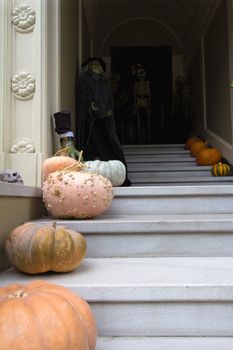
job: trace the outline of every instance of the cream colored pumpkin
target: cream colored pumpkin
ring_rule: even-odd
[[[121,161],[117,160],[102,161],[98,160],[93,160],[95,161],[89,161],[85,162],[86,167],[88,168],[84,170],[92,173],[96,173],[105,177],[109,179],[114,187],[120,186],[125,180],[126,176],[126,168],[124,164]]]
[[[81,171],[80,172],[65,170],[67,171],[58,171],[50,173],[43,185],[43,199],[49,214],[55,217],[71,219],[84,219],[94,217],[101,214],[107,210],[111,203],[113,198],[113,189],[110,180],[100,175]]]

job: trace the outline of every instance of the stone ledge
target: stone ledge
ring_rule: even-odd
[[[0,182],[0,196],[19,197],[42,197],[42,189],[37,187],[28,186],[24,185],[7,183],[3,182]]]

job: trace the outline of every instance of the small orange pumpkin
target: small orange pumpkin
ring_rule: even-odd
[[[197,142],[193,143],[193,144],[190,149],[191,154],[194,158],[198,153],[199,151],[205,148],[207,148],[207,146],[206,142],[202,141]]]
[[[199,137],[195,136],[191,137],[189,137],[185,143],[185,149],[188,149],[188,151],[195,142],[199,142],[202,141]]]
[[[31,274],[44,273],[49,271],[60,272],[65,272],[72,271],[80,265],[86,254],[87,247],[84,237],[78,232],[68,229],[63,226],[56,226],[56,223],[50,224],[44,224],[26,223],[13,229],[7,238],[5,246],[7,255],[11,263],[20,271]]]
[[[13,284],[8,285],[0,289],[0,328],[1,350],[8,350],[13,349],[22,350],[53,350],[57,349],[62,350],[94,350],[96,346],[97,333],[95,320],[89,305],[85,300],[65,287],[38,280],[35,280],[25,285]]]
[[[206,148],[204,149],[203,149],[199,152],[198,153],[196,157],[196,161],[198,165],[204,165],[208,166],[209,165],[213,165],[217,163],[221,160],[221,153],[215,148]]]
[[[74,159],[68,156],[54,156],[49,158],[48,158],[43,162],[42,169],[43,180],[45,180],[49,174],[55,171],[60,170],[73,165],[75,166],[77,163],[78,162]]]

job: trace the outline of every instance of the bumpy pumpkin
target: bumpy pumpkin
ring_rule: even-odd
[[[78,232],[68,229],[63,226],[56,226],[56,224],[44,224],[25,223],[11,231],[6,241],[5,248],[10,261],[17,269],[23,272],[31,274],[43,273],[48,271],[61,272],[65,272],[72,271],[80,265],[86,254],[86,242],[83,236]]]
[[[185,149],[186,149],[190,150],[192,145],[196,142],[198,142],[202,141],[199,137],[195,136],[191,137],[189,137],[185,143]]]
[[[221,153],[215,148],[206,148],[204,149],[203,149],[199,152],[198,153],[196,157],[196,161],[198,165],[204,165],[208,166],[209,165],[213,165],[217,163],[221,160]]]
[[[66,288],[61,286],[49,283],[45,281],[36,280],[24,285],[12,284],[0,289],[0,328],[1,350],[56,350],[95,350],[97,335],[95,320],[90,307],[87,302]]]
[[[93,160],[95,161],[89,161],[85,162],[85,165],[87,165],[87,169],[85,171],[99,174],[109,179],[111,182],[113,186],[119,186],[125,181],[126,175],[126,170],[125,166],[121,161],[117,160],[102,161],[98,160]]]
[[[193,143],[193,144],[190,149],[191,155],[195,157],[196,157],[196,156],[200,150],[205,149],[203,148],[207,148],[207,146],[206,142],[202,141],[197,142]]]
[[[218,164],[214,164],[211,169],[211,172],[212,176],[229,176],[230,174],[230,170],[231,172],[230,165],[228,164],[224,164],[226,163],[219,162]]]
[[[42,169],[43,180],[45,180],[50,173],[59,170],[64,169],[69,166],[78,164],[76,163],[78,162],[74,159],[68,156],[55,156],[48,158],[43,162]]]
[[[113,188],[111,182],[106,178],[101,175],[80,171],[82,172],[78,172],[66,170],[64,171],[57,171],[50,174],[43,185],[43,199],[49,214],[55,217],[71,219],[84,219],[94,217],[103,213],[110,205],[113,198]]]

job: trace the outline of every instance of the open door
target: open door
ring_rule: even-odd
[[[122,144],[155,144],[168,142],[168,129],[172,92],[172,54],[171,47],[165,46],[160,47],[115,47],[111,49],[111,62],[112,80],[115,103],[116,124],[120,140]]]

